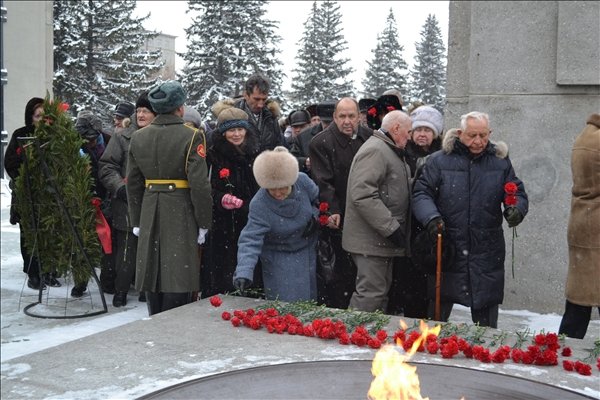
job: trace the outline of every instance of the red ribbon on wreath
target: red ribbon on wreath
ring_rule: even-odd
[[[112,244],[111,229],[100,208],[101,202],[100,198],[94,197],[91,202],[95,208],[96,212],[96,231],[104,252],[106,254],[112,254]]]

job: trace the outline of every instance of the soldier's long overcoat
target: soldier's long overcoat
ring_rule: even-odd
[[[199,273],[200,265],[197,240],[199,228],[210,228],[212,217],[212,201],[206,161],[206,142],[203,131],[184,126],[181,117],[169,114],[159,114],[150,125],[135,132],[132,137],[128,155],[127,176],[127,191],[132,225],[140,229],[138,244],[135,288],[139,291],[181,293],[199,290]],[[187,181],[190,188],[177,188],[172,184],[149,184],[147,180],[172,180]]]

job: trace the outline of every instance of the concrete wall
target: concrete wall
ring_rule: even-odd
[[[7,71],[7,84],[3,87],[4,99],[4,128],[10,136],[14,130],[24,125],[24,111],[27,101],[33,97],[45,97],[47,90],[52,94],[53,67],[53,14],[52,1],[4,1],[4,6],[7,10],[7,21],[3,24],[4,67]]]
[[[564,288],[568,256],[566,239],[571,187],[570,154],[574,138],[582,130],[589,115],[600,110],[600,2],[590,1],[561,2],[557,1],[469,2],[451,0],[448,51],[446,129],[458,126],[460,115],[475,110],[489,113],[493,132],[492,139],[504,141],[509,145],[510,156],[517,174],[523,181],[530,198],[530,211],[524,222],[518,227],[518,237],[515,241],[515,280],[511,275],[511,250],[512,230],[505,229],[507,248],[505,301],[503,307],[562,314],[564,307]]]

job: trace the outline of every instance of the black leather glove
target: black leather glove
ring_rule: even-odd
[[[244,278],[235,278],[233,284],[235,288],[239,290],[243,297],[244,293],[245,295],[245,290],[251,286],[252,282],[252,281],[248,279]]]
[[[116,197],[119,199],[125,201],[123,202],[127,202],[127,196],[126,185],[122,185],[117,191],[116,193]]]
[[[429,234],[430,239],[433,243],[437,243],[437,239],[438,231],[443,235],[445,234],[445,225],[443,219],[440,217],[436,217],[428,223],[426,228]],[[441,228],[438,228],[439,225],[441,225]]]
[[[507,222],[509,227],[515,227],[521,223],[524,218],[520,211],[515,207],[509,207],[505,209],[503,214]]]
[[[402,248],[405,248],[406,244],[405,237],[402,226],[401,226],[390,235],[386,238],[388,239],[395,245]]]

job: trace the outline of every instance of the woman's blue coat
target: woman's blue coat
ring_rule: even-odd
[[[310,219],[315,218],[318,213],[316,206],[318,195],[318,187],[305,173],[299,173],[298,179],[292,188],[291,194],[284,200],[276,200],[264,189],[260,189],[251,201],[248,222],[242,231],[238,243],[238,265],[233,279],[241,277],[252,280],[254,269],[259,257],[262,263],[264,287],[268,299],[278,299],[284,301],[294,301],[316,299],[316,251],[317,235],[316,231],[306,238],[302,235]]]

